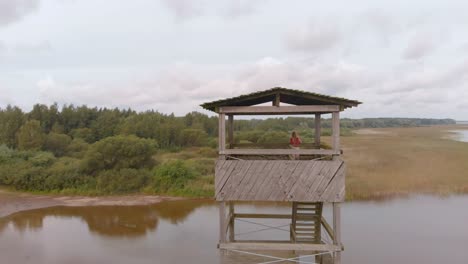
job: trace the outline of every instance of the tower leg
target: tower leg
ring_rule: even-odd
[[[334,239],[334,244],[340,246],[340,248],[342,244],[341,241],[341,212],[340,203],[333,203],[333,219]],[[334,264],[341,264],[341,251],[338,251],[334,253]]]
[[[235,228],[234,230],[235,222],[234,214],[235,214],[234,202],[230,202],[229,205],[229,216],[230,218],[228,219],[229,223],[229,242],[234,242],[235,238]]]
[[[219,228],[220,226],[219,235],[219,243],[225,243],[226,241],[226,217],[225,206],[225,202],[220,202],[219,205],[219,221],[220,219]]]

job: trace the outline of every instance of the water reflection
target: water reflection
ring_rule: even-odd
[[[172,224],[177,224],[184,221],[195,209],[211,204],[211,201],[202,201],[193,200],[189,201],[176,201],[144,206],[103,206],[81,207],[70,207],[60,206],[33,210],[17,213],[5,218],[0,218],[0,232],[10,224],[18,231],[23,232],[27,230],[40,230],[43,226],[44,218],[49,217],[74,218],[78,218],[87,224],[89,231],[104,236],[127,237],[136,237],[144,235],[151,231],[155,231],[158,226],[159,219],[169,220]]]
[[[177,201],[158,204],[150,206],[140,206],[62,207],[49,208],[22,212],[0,219],[0,263],[17,264],[22,263],[46,264],[73,263],[154,264],[205,263],[209,264],[260,263],[271,259],[232,252],[222,253],[216,247],[218,240],[218,209],[213,201]],[[342,235],[345,247],[342,263],[353,264],[379,263],[383,264],[406,263],[422,263],[426,264],[453,263],[465,264],[468,257],[466,249],[468,242],[468,210],[464,210],[468,204],[468,196],[453,196],[442,199],[429,196],[418,196],[414,197],[394,199],[389,201],[355,202],[345,203],[342,208]],[[273,213],[288,213],[292,208],[272,203],[259,204],[241,203],[238,208],[240,212]],[[269,233],[255,233],[255,238],[266,239],[280,239],[284,234],[286,238],[290,235],[277,229]],[[249,223],[237,222],[236,233],[241,234],[257,229]],[[283,257],[298,257],[292,252],[258,252]],[[331,207],[324,207],[324,215],[330,220]],[[269,225],[276,226],[284,223],[263,222]],[[254,238],[247,235],[240,237],[248,240]],[[312,258],[303,261],[313,262]]]

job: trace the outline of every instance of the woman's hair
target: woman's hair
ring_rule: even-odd
[[[291,137],[296,138],[297,136],[297,135],[296,131],[292,131]]]

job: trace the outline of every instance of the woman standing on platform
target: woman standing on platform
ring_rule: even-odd
[[[292,149],[299,149],[300,145],[302,142],[297,132],[296,131],[292,131],[291,137],[290,140],[290,145]],[[294,160],[299,159],[299,154],[294,154],[289,157]]]

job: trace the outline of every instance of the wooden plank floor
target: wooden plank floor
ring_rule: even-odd
[[[216,200],[221,201],[281,201],[314,202],[343,202],[345,193],[345,164],[341,159],[331,160],[229,160],[225,160],[219,159],[215,168],[215,192]]]

